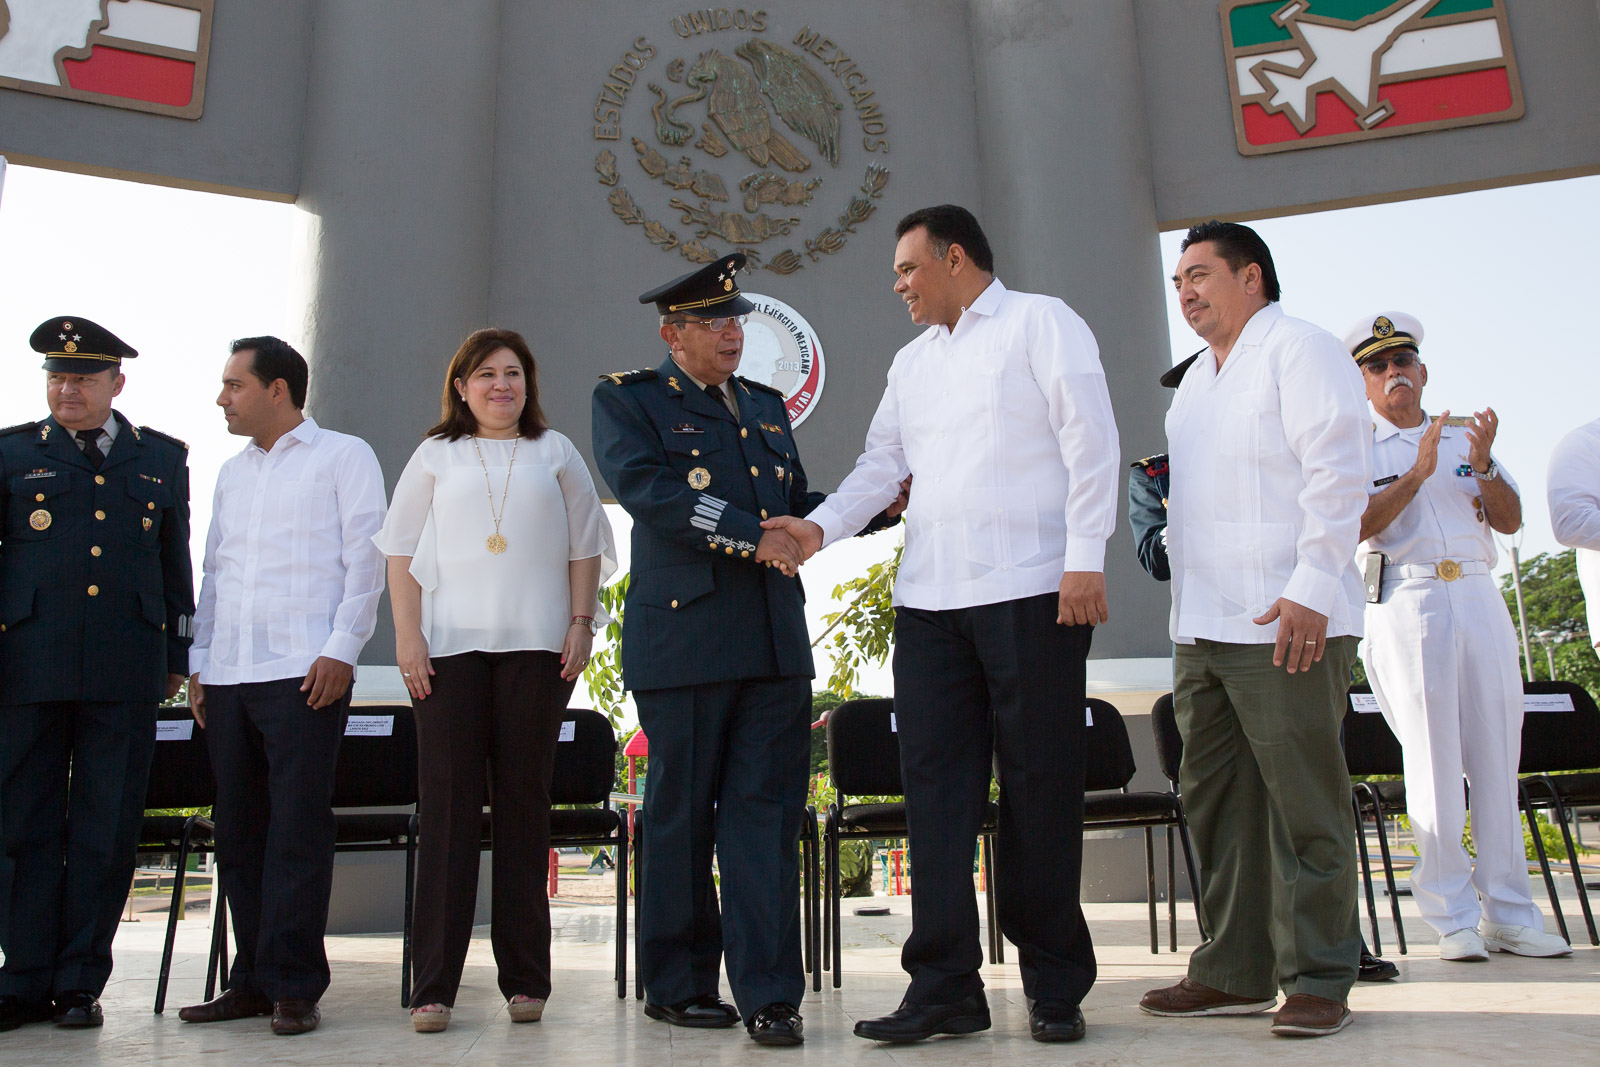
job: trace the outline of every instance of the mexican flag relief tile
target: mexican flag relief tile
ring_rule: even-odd
[[[0,3],[0,87],[192,119],[200,116],[205,80],[213,0],[5,0]]]
[[[1521,118],[1523,104],[1503,0],[1222,0],[1220,10],[1239,152],[1252,155]]]

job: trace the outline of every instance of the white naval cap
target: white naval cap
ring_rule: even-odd
[[[1404,346],[1419,350],[1424,335],[1422,324],[1414,316],[1398,311],[1386,311],[1361,318],[1344,333],[1343,341],[1359,365],[1385,349]]]

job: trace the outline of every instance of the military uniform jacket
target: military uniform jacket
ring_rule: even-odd
[[[136,428],[117,412],[118,433],[98,472],[53,417],[0,432],[0,652],[0,706],[53,701],[160,702],[165,696],[167,674],[186,674],[194,601],[189,544],[189,494],[186,445],[147,428]]]
[[[621,655],[624,683],[629,690],[667,688],[762,676],[814,676],[800,581],[755,561],[763,518],[789,514],[805,516],[825,498],[809,491],[781,394],[769,387],[735,376],[726,385],[737,390],[738,420],[668,359],[659,369],[606,376],[593,393],[593,442],[600,474],[633,519],[631,577],[626,600]]]
[[[1128,512],[1140,563],[1148,573],[1158,581],[1170,581],[1171,575],[1167,547],[1162,535],[1167,525],[1167,500],[1169,493],[1170,471],[1167,454],[1159,454],[1132,462],[1128,486]]]

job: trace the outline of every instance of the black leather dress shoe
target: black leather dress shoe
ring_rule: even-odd
[[[180,1008],[179,1018],[186,1023],[204,1023],[235,1020],[272,1014],[274,1006],[271,1000],[260,992],[230,989],[214,999],[200,1004]]]
[[[1086,1034],[1085,1022],[1079,1006],[1062,1000],[1045,999],[1030,1002],[1029,1015],[1030,1030],[1034,1040],[1042,1042],[1067,1042],[1081,1040]]]
[[[316,1002],[307,998],[285,997],[273,1003],[271,1026],[273,1033],[282,1036],[302,1034],[315,1030],[320,1021],[320,1011]]]
[[[759,1009],[747,1025],[748,1034],[758,1044],[773,1046],[784,1046],[803,1044],[803,1018],[795,1007],[786,1003],[778,1002]]]
[[[990,1029],[991,1020],[984,993],[980,991],[972,996],[953,1003],[937,1005],[919,1005],[906,1000],[889,1016],[858,1021],[853,1029],[856,1036],[878,1041],[899,1043],[919,1041],[938,1034],[961,1035]]]
[[[658,1005],[646,1002],[644,1010],[647,1017],[667,1022],[672,1025],[693,1028],[725,1028],[735,1026],[741,1020],[738,1011],[715,994],[709,994],[672,1005]]]
[[[1394,963],[1376,956],[1363,949],[1360,957],[1358,973],[1358,980],[1368,982],[1389,980],[1398,976],[1398,968]]]
[[[52,1003],[48,999],[41,1001],[29,1001],[14,995],[0,996],[0,1032],[9,1031],[30,1023],[51,1021],[55,1010]]]
[[[55,1025],[66,1028],[79,1028],[98,1027],[103,1025],[103,1013],[96,996],[86,991],[75,990],[65,992],[55,997],[54,1003],[55,1009],[52,1020]]]

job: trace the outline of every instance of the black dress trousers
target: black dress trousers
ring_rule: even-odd
[[[925,1006],[954,1002],[980,991],[982,958],[973,872],[974,844],[982,822],[993,762],[998,765],[1000,786],[996,882],[1000,929],[1018,947],[1024,991],[1029,998],[1080,1002],[1094,983],[1097,963],[1080,904],[1084,776],[1085,668],[1093,627],[1057,625],[1056,593],[951,610],[896,609],[894,660],[895,701],[914,875],[912,932],[903,947],[902,964],[912,979],[906,999]]]
[[[0,993],[38,1002],[70,990],[101,993],[112,970],[111,946],[132,878],[150,763],[154,750],[157,709],[155,703],[49,702],[0,708],[0,835],[12,873],[5,908],[8,915]]]
[[[215,816],[218,873],[232,916],[237,949],[229,987],[259,992],[274,1000],[292,996],[318,1001],[329,985],[330,973],[324,942],[333,874],[336,825],[331,806],[338,753],[348,715],[349,695],[321,709],[309,708],[300,677],[265,682],[208,686],[206,739],[218,786]]]

